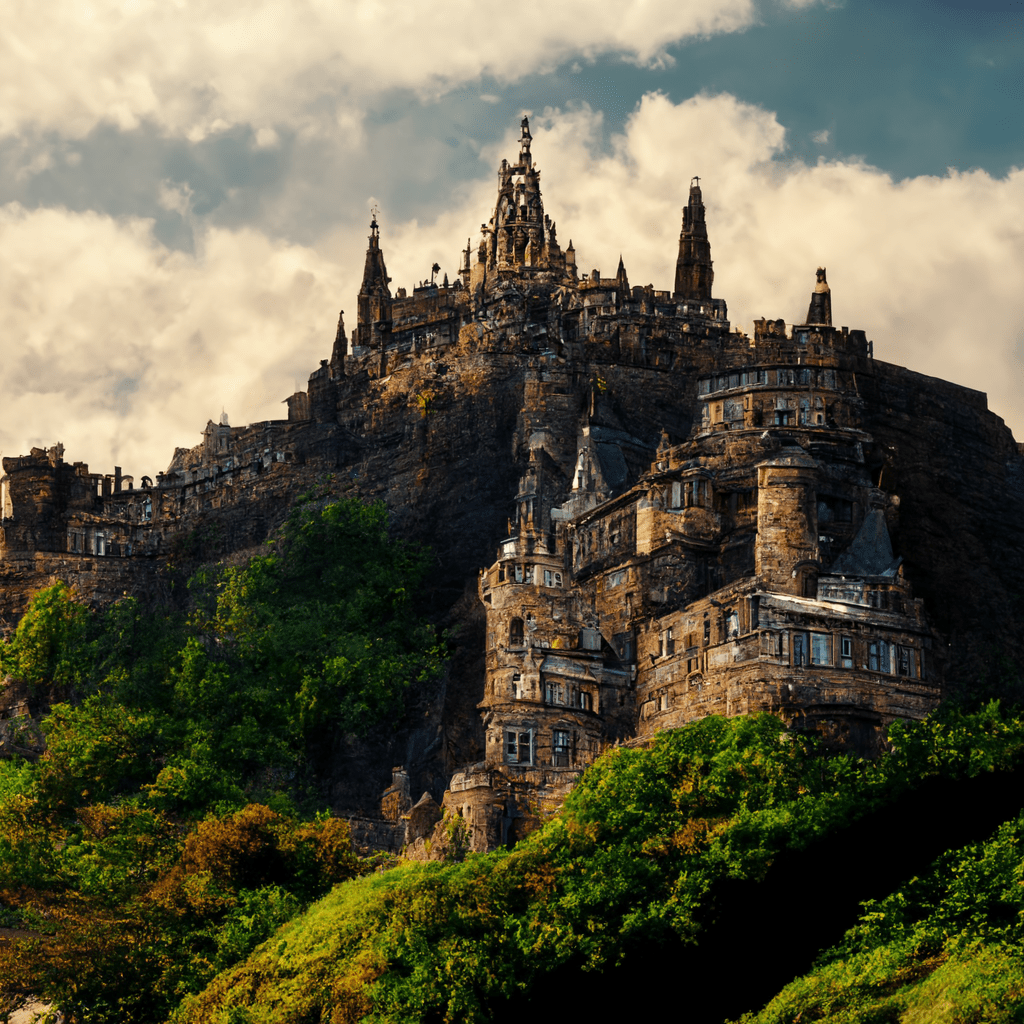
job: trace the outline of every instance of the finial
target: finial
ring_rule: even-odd
[[[371,224],[371,228],[377,229],[378,223],[377,219],[379,215],[379,208],[375,202],[370,211],[372,216]]]

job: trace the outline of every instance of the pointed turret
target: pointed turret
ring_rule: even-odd
[[[616,278],[618,284],[619,302],[627,301],[630,296],[630,288],[626,272],[621,254],[620,255]]]
[[[577,277],[576,258],[576,252],[571,239],[565,252],[565,265],[566,277],[575,282]]]
[[[374,345],[375,325],[381,322],[390,320],[392,298],[389,287],[390,282],[380,245],[378,224],[375,213],[370,226],[369,244],[366,254],[363,279],[358,297],[357,318],[357,333],[358,343],[362,346]]]
[[[806,321],[806,325],[821,326],[831,326],[832,322],[830,288],[826,279],[826,271],[825,267],[818,267],[816,273],[816,283],[812,294]]]
[[[331,379],[338,379],[344,376],[344,360],[347,350],[347,342],[344,321],[344,311],[340,310],[339,319],[331,357],[329,364]]]
[[[711,299],[713,276],[710,243],[708,239],[702,195],[698,178],[694,177],[691,182],[688,205],[684,208],[676,270],[674,298],[678,301],[706,301]]]

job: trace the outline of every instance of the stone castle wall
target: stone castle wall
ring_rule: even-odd
[[[522,834],[562,799],[583,767],[607,747],[709,714],[768,710],[860,749],[876,748],[888,721],[924,715],[951,686],[981,686],[994,659],[1020,667],[1024,603],[1024,461],[1014,440],[980,394],[879,362],[864,332],[831,325],[831,298],[821,270],[806,324],[762,319],[751,336],[730,329],[725,302],[711,295],[710,249],[700,187],[691,187],[673,292],[630,286],[622,263],[614,277],[579,272],[571,244],[563,250],[543,207],[526,124],[518,160],[500,168],[496,209],[477,246],[466,246],[456,279],[391,294],[378,224],[373,222],[355,330],[340,319],[332,353],[288,401],[289,419],[241,427],[209,422],[196,446],[176,450],[165,472],[135,480],[64,462],[60,446],[4,461],[0,617],[12,626],[34,588],[63,578],[100,603],[128,593],[158,595],[168,562],[230,556],[257,546],[280,524],[296,496],[329,477],[335,491],[387,502],[396,532],[431,544],[435,559],[427,590],[440,626],[460,625],[445,678],[411,692],[405,723],[364,743],[328,737],[321,754],[324,783],[337,810],[375,816],[395,765],[403,765],[412,792],[427,792],[448,810],[469,816],[480,849]]]

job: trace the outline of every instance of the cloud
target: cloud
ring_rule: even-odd
[[[330,351],[342,293],[354,293],[359,282],[340,269],[353,261],[270,240],[255,231],[206,230],[199,238],[198,256],[169,251],[153,238],[151,221],[43,209],[32,211],[11,203],[0,209],[0,302],[11,338],[0,380],[0,449],[6,456],[63,441],[69,459],[90,462],[96,471],[109,471],[115,463],[137,476],[163,470],[176,447],[197,444],[202,427],[224,407],[236,423],[286,416],[281,402]]]
[[[822,130],[812,133],[811,137],[814,142],[819,145],[824,145],[828,143],[830,138],[830,130],[826,129],[822,129]]]
[[[262,131],[276,125],[316,134],[335,132],[335,122],[358,117],[365,97],[394,89],[410,89],[429,99],[485,75],[506,83],[550,69],[567,60],[616,52],[641,65],[665,64],[667,47],[686,38],[740,30],[755,20],[754,0],[637,0],[613,6],[570,0],[554,5],[537,0],[523,0],[513,9],[491,0],[460,8],[457,18],[445,16],[443,9],[411,0],[185,0],[93,0],[54,0],[46,6],[15,0],[0,29],[0,135],[40,129],[80,138],[102,121],[130,131],[144,121],[194,141],[242,122]]]

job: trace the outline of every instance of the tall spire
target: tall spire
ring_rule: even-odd
[[[705,301],[711,298],[713,275],[710,244],[705,221],[705,212],[698,176],[691,180],[688,205],[684,208],[676,270],[674,298],[683,301]]]
[[[390,319],[391,303],[390,282],[380,245],[376,208],[374,208],[370,228],[369,243],[365,259],[363,280],[360,289],[357,302],[357,335],[360,345],[370,345],[374,323]]]
[[[630,296],[630,289],[628,279],[621,254],[620,255],[616,276],[618,284],[619,296],[619,301],[627,301]]]
[[[338,379],[344,375],[344,360],[347,350],[347,342],[344,321],[344,310],[340,310],[338,324],[330,362],[330,379]]]

